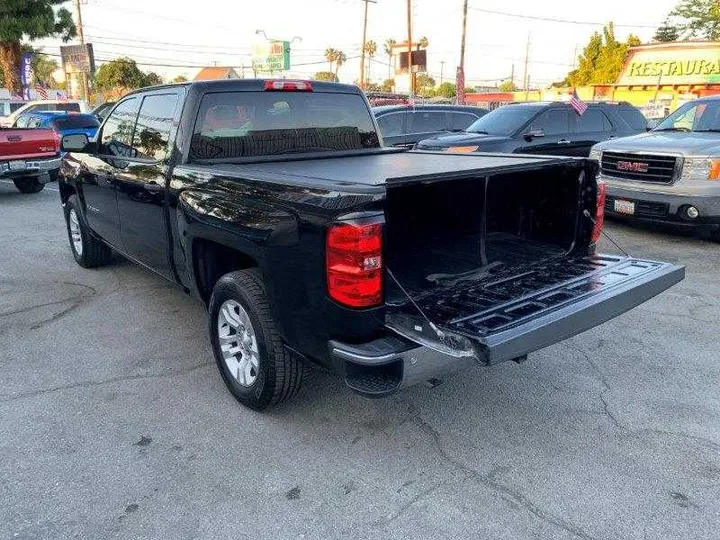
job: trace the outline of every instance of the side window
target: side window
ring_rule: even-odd
[[[400,136],[404,134],[405,130],[404,128],[406,113],[404,112],[398,112],[394,113],[390,113],[382,116],[377,119],[382,135],[386,137]]]
[[[137,120],[132,146],[137,153],[137,157],[147,159],[162,160],[167,155],[169,138],[178,97],[177,92],[168,94],[162,94],[148,95],[144,97]]]
[[[445,112],[429,111],[416,110],[409,115],[410,121],[410,125],[408,129],[408,133],[423,133],[436,132],[445,130]]]
[[[24,110],[26,111],[22,111],[28,113],[36,111],[41,109],[41,107],[43,106],[35,104],[37,105],[31,105]],[[49,108],[45,108],[47,109],[42,109],[45,110],[53,110]]]
[[[28,123],[31,117],[27,116],[21,116],[16,120],[15,125],[15,127],[22,128],[28,127]]]
[[[575,115],[575,133],[587,133],[596,132],[611,131],[612,127],[606,115],[600,109],[589,109],[582,116]]]
[[[463,131],[467,129],[478,117],[474,115],[467,113],[453,112],[449,114],[451,118],[449,129],[453,131]]]
[[[71,102],[67,103],[59,103],[55,105],[56,110],[63,111],[80,112],[80,107],[79,103]]]
[[[530,130],[541,130],[547,135],[560,135],[569,133],[569,122],[570,114],[568,110],[562,109],[552,109],[540,115],[537,119],[533,121],[530,127]]]
[[[125,157],[135,157],[131,144],[133,130],[138,110],[140,100],[136,97],[132,97],[119,104],[105,123],[100,139],[100,144],[99,153],[105,155]]]
[[[27,125],[28,128],[40,128],[42,123],[42,119],[37,117],[31,117],[28,122]]]
[[[647,121],[640,111],[633,109],[620,109],[616,111],[620,117],[630,128],[635,130],[644,131],[647,127]]]

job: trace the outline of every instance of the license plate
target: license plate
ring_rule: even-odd
[[[8,165],[9,165],[9,170],[23,170],[27,168],[26,163],[25,161],[20,160],[16,160],[14,161],[10,161]]]
[[[614,200],[614,208],[615,212],[623,214],[635,214],[635,203],[630,201],[620,200]]]

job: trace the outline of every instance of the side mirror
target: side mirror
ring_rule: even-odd
[[[529,142],[536,138],[540,138],[545,137],[545,132],[541,129],[536,129],[527,132],[523,135],[524,139]]]
[[[79,134],[71,134],[63,136],[61,140],[61,150],[65,152],[89,153],[90,142],[88,136],[83,133]]]

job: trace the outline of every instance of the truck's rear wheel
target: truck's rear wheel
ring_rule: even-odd
[[[27,194],[38,193],[44,189],[44,184],[40,182],[37,177],[23,177],[12,180],[17,189],[22,193]]]
[[[84,220],[80,211],[79,201],[75,195],[71,195],[65,205],[64,210],[71,251],[76,262],[81,266],[86,268],[90,268],[104,265],[110,262],[112,255],[111,249],[101,241],[93,236]]]
[[[209,305],[209,322],[211,342],[219,371],[228,389],[239,402],[253,410],[263,410],[283,402],[296,394],[302,382],[304,366],[300,360],[287,351],[276,331],[267,300],[261,275],[256,269],[227,273],[215,285]]]

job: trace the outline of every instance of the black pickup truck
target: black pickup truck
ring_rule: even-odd
[[[79,265],[90,268],[110,262],[112,249],[167,278],[207,304],[212,347],[222,379],[240,403],[260,411],[295,394],[308,362],[338,371],[350,388],[366,396],[386,396],[405,386],[438,377],[462,366],[524,359],[527,354],[583,331],[631,309],[683,279],[684,267],[622,256],[594,254],[603,219],[603,185],[596,182],[597,163],[587,159],[485,154],[464,155],[385,148],[364,94],[357,87],[330,83],[280,80],[228,80],[155,87],[129,94],[117,103],[92,141],[82,134],[63,137],[64,158],[59,185],[72,252]]]

